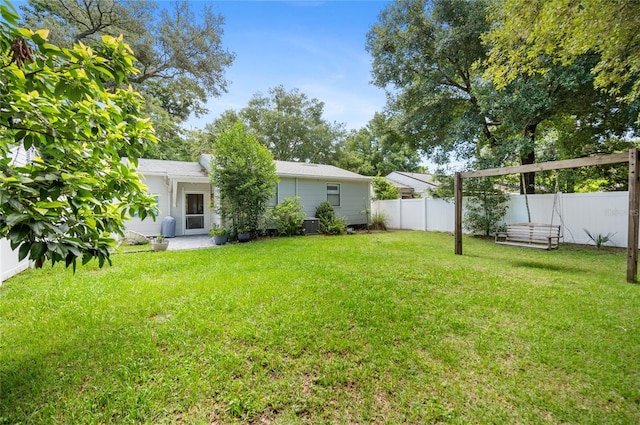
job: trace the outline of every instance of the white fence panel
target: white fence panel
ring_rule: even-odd
[[[18,252],[11,250],[10,242],[6,239],[0,239],[0,286],[3,281],[28,268],[30,263],[28,260],[18,261]]]
[[[376,201],[372,202],[372,214],[378,213],[383,215],[386,219],[388,228],[402,229],[401,218],[401,208],[402,204],[400,199],[395,200]]]
[[[449,201],[441,199],[437,199],[425,198],[425,204],[427,207],[427,215],[426,220],[427,226],[426,230],[431,231],[439,231],[446,232],[453,231],[454,227],[454,221],[455,207],[453,201]]]
[[[584,229],[595,235],[613,235],[610,245],[625,247],[627,243],[628,209],[628,192],[596,192],[598,193],[549,194],[527,195],[510,195],[508,203],[509,207],[504,220],[507,223],[529,222],[526,205],[528,201],[532,222],[560,224],[564,243],[593,244]],[[372,203],[372,212],[382,212],[387,218],[389,228],[434,231],[454,232],[454,206],[453,202],[440,199],[423,199],[378,201]]]
[[[425,204],[423,199],[409,199],[401,201],[401,224],[403,229],[418,230],[426,230],[426,219],[427,213],[425,210]]]

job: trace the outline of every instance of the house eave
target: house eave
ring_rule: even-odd
[[[349,177],[341,176],[311,175],[297,174],[281,173],[277,173],[277,177],[295,178],[313,180],[339,181],[348,181],[369,182],[373,179],[369,177]]]

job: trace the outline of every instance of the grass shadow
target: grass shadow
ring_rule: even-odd
[[[527,260],[517,260],[509,262],[511,266],[515,267],[536,269],[563,272],[574,273],[578,273],[585,272],[585,268],[573,267],[575,266],[553,264],[542,262]]]

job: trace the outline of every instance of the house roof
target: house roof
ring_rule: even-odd
[[[171,177],[187,177],[208,178],[208,173],[198,162],[175,161],[167,160],[145,159],[140,158],[138,161],[137,171],[144,175],[165,175]],[[128,161],[125,157],[123,160]]]
[[[319,179],[352,180],[371,181],[370,177],[365,176],[330,165],[315,164],[275,160],[276,174],[280,177]],[[200,163],[203,167],[207,168],[211,162],[211,155],[206,154],[201,156]]]
[[[283,161],[275,161],[277,175],[281,177],[316,178],[343,180],[350,180],[371,181],[370,177],[365,176],[333,166],[329,165]]]
[[[402,175],[424,183],[430,184],[435,186],[437,184],[432,174],[420,173],[404,172],[398,171],[394,171],[386,177],[392,180],[389,176],[394,173]]]

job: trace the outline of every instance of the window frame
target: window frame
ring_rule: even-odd
[[[336,207],[340,207],[342,205],[341,200],[341,184],[339,183],[326,183],[326,192],[327,202],[329,202],[332,206]],[[337,195],[338,200],[338,204],[334,204],[331,200],[330,196],[335,196]],[[331,193],[329,187],[331,186],[335,186],[338,188],[336,189],[331,189]]]

